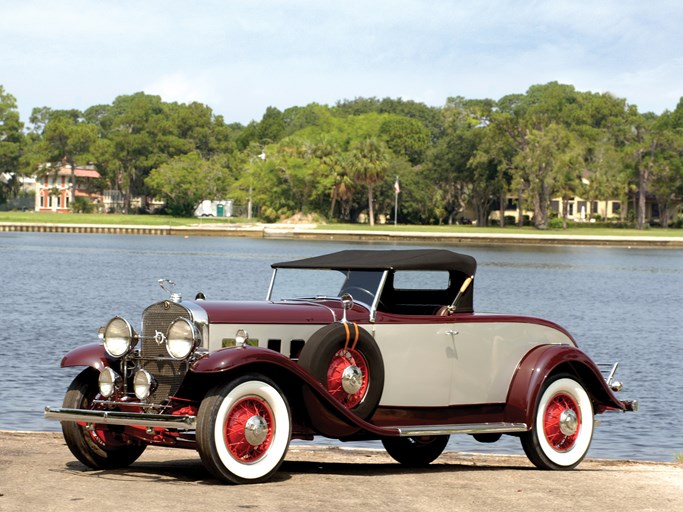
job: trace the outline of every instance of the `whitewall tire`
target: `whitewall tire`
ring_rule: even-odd
[[[202,402],[198,413],[197,436],[198,449],[204,465],[216,476],[231,483],[258,483],[269,479],[279,467],[287,452],[291,435],[291,416],[286,398],[274,382],[264,376],[255,374],[243,376],[213,389]]]
[[[551,469],[555,470],[572,469],[582,461],[588,450],[593,437],[594,416],[592,402],[582,385],[571,377],[564,375],[557,375],[547,380],[538,402],[532,429],[521,436],[522,445],[526,454],[532,463],[542,469]]]

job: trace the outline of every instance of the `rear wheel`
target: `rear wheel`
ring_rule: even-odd
[[[244,376],[214,388],[201,403],[197,418],[197,440],[199,453],[204,464],[216,477],[231,483],[256,483],[265,481],[276,471],[282,462],[288,449],[291,433],[291,419],[289,407],[285,397],[274,382],[264,376],[255,374]]]
[[[584,459],[592,440],[594,415],[591,400],[582,385],[571,377],[564,375],[558,375],[548,379],[537,405],[533,428],[521,436],[522,447],[530,461],[540,469],[565,470],[574,468]]]
[[[428,465],[439,457],[445,448],[449,439],[449,435],[441,435],[437,436],[401,437],[382,438],[382,443],[387,452],[393,459],[402,464],[411,467],[420,467]]]
[[[146,445],[128,441],[115,432],[108,428],[101,428],[87,429],[84,425],[74,422],[62,421],[62,430],[67,446],[75,457],[84,464],[95,469],[114,469],[129,466],[145,451]],[[63,404],[64,408],[93,409],[93,401],[98,394],[98,371],[93,368],[87,368],[76,377],[66,392]]]

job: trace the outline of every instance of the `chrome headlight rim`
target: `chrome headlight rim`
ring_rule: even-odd
[[[133,349],[137,342],[137,335],[131,324],[121,316],[116,316],[109,320],[104,328],[102,336],[104,347],[107,353],[114,358],[121,358],[127,355]]]
[[[166,334],[166,348],[167,352],[173,359],[180,360],[185,360],[193,354],[196,348],[201,342],[201,334],[192,321],[183,317],[179,317],[170,324]]]

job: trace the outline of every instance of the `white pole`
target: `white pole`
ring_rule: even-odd
[[[394,223],[395,227],[397,225],[397,221],[398,201],[398,196],[400,189],[398,176],[396,176],[396,179],[394,187],[395,193]]]

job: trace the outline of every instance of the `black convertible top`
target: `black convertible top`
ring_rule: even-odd
[[[458,271],[472,277],[476,270],[476,260],[470,256],[443,249],[414,249],[412,250],[346,250],[319,256],[292,261],[271,264],[271,268],[327,269],[344,270],[348,269],[361,270],[437,270]]]

